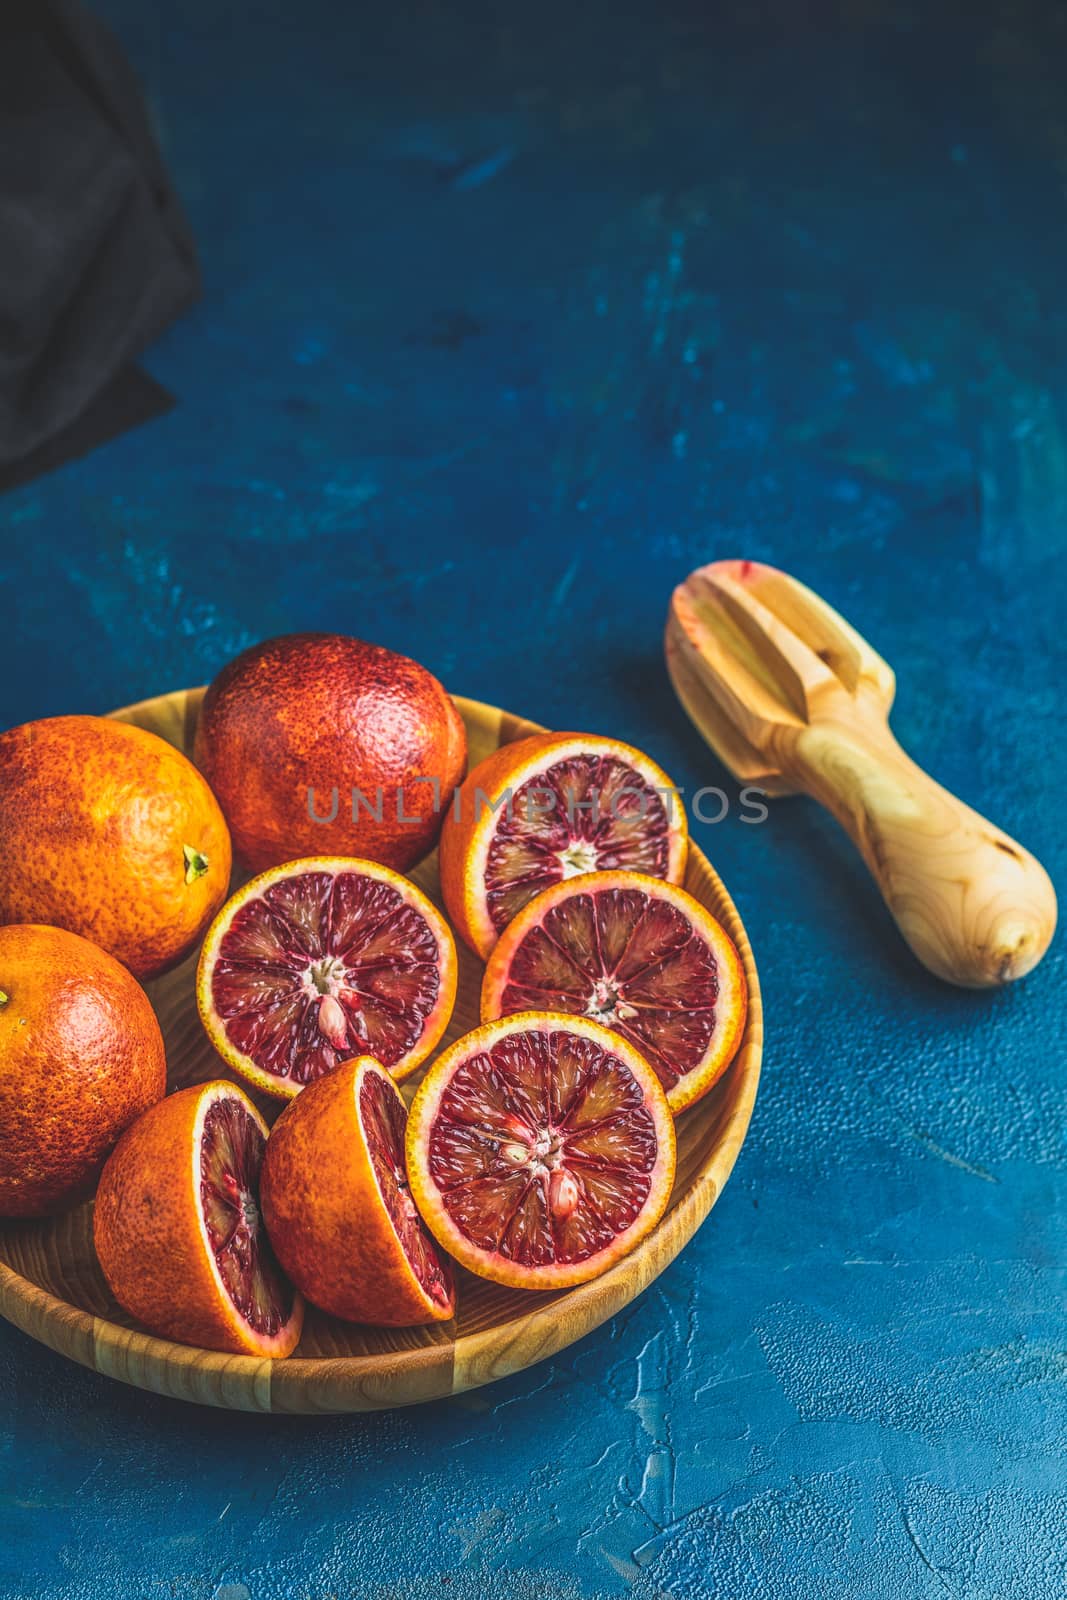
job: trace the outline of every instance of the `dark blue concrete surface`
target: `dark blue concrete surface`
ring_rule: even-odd
[[[675,705],[660,662],[661,628],[671,585],[701,560],[738,553],[779,562],[829,596],[898,668],[897,734],[940,779],[1032,846],[1062,886],[1067,377],[1067,157],[1062,8],[885,0],[836,4],[459,6],[100,1],[141,70],[204,251],[204,303],[152,351],[149,367],[181,400],[171,416],[0,502],[4,628],[2,721],[97,709],[207,677],[247,641],[295,627],[343,628],[415,654],[459,690],[558,724],[618,732],[649,749],[685,786],[724,780]],[[288,1600],[306,1596],[669,1596],[676,1600],[1058,1600],[1067,1586],[1063,939],[1032,978],[1003,995],[953,993],[914,966],[846,842],[810,803],[783,801],[761,829],[728,822],[695,830],[740,904],[763,972],[768,1028],[764,1084],[749,1140],[724,1198],[683,1258],[608,1328],[533,1371],[455,1402],[366,1419],[270,1420],[184,1409],[94,1378],[0,1326],[0,1582],[9,1596]]]

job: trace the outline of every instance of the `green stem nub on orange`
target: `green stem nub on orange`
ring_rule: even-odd
[[[185,867],[185,883],[188,885],[193,883],[207,872],[209,865],[208,858],[194,847],[189,845],[183,845],[183,852]]]
[[[9,1002],[9,997],[7,993],[3,991],[0,991],[0,1008]]]

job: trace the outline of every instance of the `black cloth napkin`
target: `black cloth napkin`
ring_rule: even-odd
[[[72,0],[0,0],[0,490],[45,470],[170,407],[168,393],[129,363],[195,297],[200,280],[192,236],[162,162],[135,76],[115,41],[101,23]]]

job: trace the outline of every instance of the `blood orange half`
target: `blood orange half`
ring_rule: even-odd
[[[449,1021],[455,999],[457,967],[454,940],[441,914],[413,883],[385,866],[358,859],[319,857],[290,862],[254,877],[227,902],[207,933],[197,973],[197,999],[202,1021],[219,1055],[251,1084],[286,1099],[348,1058],[370,1053],[399,1080],[414,1070],[436,1045]]]
[[[126,1131],[106,1164],[97,1191],[93,1219],[96,1253],[114,1296],[128,1312],[160,1336],[212,1350],[275,1357],[289,1356],[300,1338],[304,1304],[281,1272],[262,1224],[257,1196],[268,1127],[245,1094],[231,1083],[215,1082],[188,1088],[157,1103]]]
[[[704,907],[681,888],[640,874],[612,871],[557,885],[536,896],[508,926],[489,959],[482,988],[482,1015],[486,1020],[539,1008],[587,1016],[612,1028],[637,1048],[654,1069],[676,1114],[703,1096],[724,1072],[741,1042],[747,1011],[747,986],[740,958],[726,931]]]
[[[405,1167],[404,1138],[407,1110],[395,1083],[375,1061],[365,1057],[348,1062],[308,1087],[282,1114],[271,1131],[263,1170],[262,1205],[268,1232],[285,1270],[306,1296],[323,1310],[350,1321],[388,1326],[411,1326],[446,1320],[455,1313],[455,1295],[450,1263],[440,1254],[411,1199]]]
[[[678,883],[684,874],[688,840],[685,811],[668,776],[639,750],[614,739],[582,734],[538,734],[501,747],[473,769],[455,797],[442,829],[440,848],[441,889],[454,926],[469,946],[485,959],[505,927],[529,900],[548,886],[595,870],[632,870]]]
[[[534,1289],[565,1288],[593,1279],[625,1255],[653,1228],[667,1206],[675,1170],[675,1131],[666,1098],[655,1074],[632,1045],[597,1023],[560,1014],[528,1013],[481,1026],[452,1045],[430,1068],[412,1103],[406,1141],[408,1175],[416,1204],[439,1243],[472,1272],[499,1283]]]

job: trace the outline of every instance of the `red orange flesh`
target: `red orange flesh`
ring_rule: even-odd
[[[720,923],[684,889],[641,875],[614,871],[558,884],[529,902],[504,932],[489,959],[482,986],[482,1016],[486,1020],[537,1007],[588,1016],[607,1025],[634,1045],[655,1069],[676,1115],[704,1095],[724,1073],[742,1040],[747,1012],[747,986],[739,954]]]
[[[302,1326],[304,1305],[282,1274],[262,1223],[258,1198],[260,1170],[267,1137],[266,1125],[244,1092],[229,1083],[215,1082],[184,1089],[160,1102],[128,1129],[103,1169],[94,1207],[94,1240],[101,1267],[116,1299],[129,1313],[157,1335],[204,1348],[238,1354],[285,1357],[297,1346]]]
[[[688,837],[684,810],[668,777],[641,752],[617,740],[574,733],[535,735],[501,747],[473,769],[459,791],[441,832],[440,855],[442,893],[456,931],[484,960],[509,921],[542,889],[591,871],[610,869],[639,870],[677,883],[684,874]]]
[[[263,1170],[262,1193],[264,1218],[279,1260],[295,1284],[316,1306],[346,1320],[385,1326],[410,1326],[445,1320],[454,1314],[455,1294],[450,1264],[439,1252],[411,1199],[404,1162],[404,1133],[407,1115],[403,1100],[388,1074],[370,1057],[347,1062],[309,1086],[283,1113],[271,1131]]]
[[[666,1097],[653,1071],[630,1044],[597,1023],[561,1014],[528,1013],[484,1025],[456,1042],[430,1068],[413,1100],[406,1139],[408,1173],[414,1200],[437,1241],[468,1269],[501,1284],[540,1289],[569,1287],[596,1277],[629,1252],[656,1225],[668,1202],[675,1169],[675,1132]]]
[[[306,1085],[354,1055],[371,1052],[398,1080],[413,1072],[435,1046],[449,1021],[455,999],[457,968],[454,940],[441,914],[412,882],[376,862],[322,857],[287,863],[249,881],[227,902],[205,937],[197,973],[197,999],[202,1021],[218,1053],[247,1081],[281,1098],[292,1098]]]

